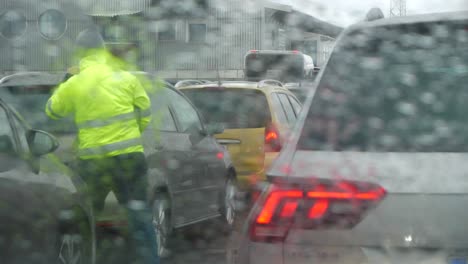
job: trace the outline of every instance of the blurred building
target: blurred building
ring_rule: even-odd
[[[50,0],[2,0],[0,3],[0,76],[11,72],[24,71],[63,71],[72,63],[73,45],[77,35],[82,30],[92,24],[92,20],[72,1]]]
[[[126,0],[77,0],[68,2],[63,0],[47,0],[39,2],[35,0],[4,0],[0,5],[0,10],[7,10],[0,14],[0,33],[4,31],[18,31],[17,36],[3,36],[8,34],[1,34],[0,50],[3,54],[0,58],[0,71],[35,70],[60,71],[72,63],[71,56],[72,43],[78,32],[88,25],[91,21],[99,26],[107,43],[111,47],[126,50],[126,57],[146,71],[157,72],[159,76],[172,79],[190,78],[209,79],[215,78],[218,70],[222,78],[237,79],[243,78],[243,60],[247,51],[257,49],[291,50],[297,49],[313,57],[316,65],[320,65],[326,60],[336,37],[341,32],[340,28],[293,9],[291,6],[274,3],[270,1],[240,0]],[[28,21],[24,30],[21,22],[10,22],[16,19]],[[60,12],[52,12],[47,16],[41,15],[48,10],[55,10]]]
[[[296,49],[313,57],[315,64],[320,66],[327,59],[336,38],[342,29],[336,26],[295,10],[291,6],[279,4],[269,1],[239,0],[182,0],[178,1],[166,0],[152,0],[138,15],[108,17],[109,14],[92,14],[103,28],[106,39],[114,44],[130,42],[139,38],[138,45],[143,55],[140,63],[147,71],[156,71],[161,77],[177,79],[189,78],[204,79],[210,79],[215,78],[218,70],[222,78],[239,79],[243,78],[243,60],[247,51],[257,49],[289,50]],[[137,16],[144,22],[137,31],[132,21],[138,21]]]

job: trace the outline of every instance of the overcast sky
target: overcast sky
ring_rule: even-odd
[[[373,7],[377,7],[381,8],[385,16],[389,17],[390,4],[391,0],[327,0],[323,1],[313,0],[272,0],[270,1],[291,5],[295,8],[329,22],[342,26],[346,26],[363,19],[368,11]],[[468,0],[407,0],[407,15],[415,14],[430,13],[449,11],[453,11],[468,10]]]

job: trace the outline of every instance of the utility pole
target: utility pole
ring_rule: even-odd
[[[391,1],[390,6],[390,17],[401,16],[406,16],[406,0],[389,0]]]

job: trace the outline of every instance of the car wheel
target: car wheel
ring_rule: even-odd
[[[58,236],[56,242],[57,256],[57,263],[62,264],[91,264],[95,263],[95,248],[96,244],[93,225],[84,212],[79,209],[68,210],[62,211],[63,215],[70,214],[69,220],[61,222],[59,228]]]
[[[169,256],[170,252],[168,249],[168,242],[172,229],[170,204],[168,196],[164,194],[158,194],[153,202],[152,210],[153,218],[153,224],[155,232],[157,245],[157,252],[159,257],[164,258]]]
[[[220,206],[221,210],[221,214],[227,228],[227,231],[231,231],[234,226],[236,218],[236,206],[237,182],[234,176],[230,175],[226,180],[223,192],[222,198],[220,199],[222,203]]]

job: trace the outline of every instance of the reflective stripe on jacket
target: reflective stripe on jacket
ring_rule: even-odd
[[[79,130],[78,135],[78,154],[82,159],[97,158],[135,152],[144,152],[141,140],[141,133],[146,127],[150,121],[151,116],[150,107],[150,101],[144,89],[138,79],[133,75],[125,71],[119,66],[112,63],[111,55],[105,51],[97,51],[80,61],[80,73],[72,77],[58,87],[49,100],[46,106],[46,112],[49,117],[56,119],[72,114]]]

